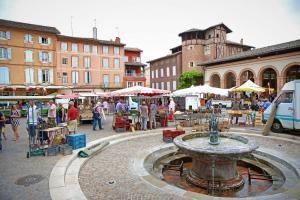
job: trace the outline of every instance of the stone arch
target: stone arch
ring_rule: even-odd
[[[289,63],[289,64],[285,66],[281,72],[281,76],[283,77],[283,85],[286,81],[287,83],[290,79],[287,77],[288,73],[287,75],[288,71],[292,68],[290,67],[299,66],[300,68],[300,62],[292,62],[294,63]]]
[[[257,77],[258,75],[258,85],[262,86],[263,87],[268,87],[267,82],[269,82],[272,89],[273,87],[277,92],[277,90],[279,87],[279,83],[278,78],[280,75],[280,74],[277,68],[271,65],[267,65],[262,67],[261,67],[259,71]],[[265,77],[264,79],[264,73],[266,72],[269,74],[265,74],[265,76],[269,76],[270,81],[269,79],[269,81],[266,80],[268,77]],[[275,72],[273,76],[271,72],[271,71]],[[276,77],[273,77],[274,75]],[[272,77],[270,77],[271,75]]]
[[[229,70],[225,72],[223,76],[224,84],[223,83],[225,89],[231,88],[237,86],[237,76],[236,72],[232,70]],[[234,77],[234,81],[230,82],[228,81],[232,80],[233,80],[233,79],[229,79]]]
[[[256,74],[253,69],[249,68],[244,68],[244,69],[240,71],[238,78],[239,78],[240,84],[241,85],[248,80],[244,80],[242,77],[243,73],[247,72],[245,71],[250,71],[253,75],[253,80],[252,78],[250,79],[254,82],[258,82],[256,81],[257,79]]]
[[[219,73],[213,73],[210,77],[210,86],[215,87],[216,87],[220,88],[221,86],[221,77]]]

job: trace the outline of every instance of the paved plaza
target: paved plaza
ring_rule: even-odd
[[[87,124],[79,126],[79,132],[84,132],[87,136],[87,143],[109,137],[111,138],[116,136],[118,141],[115,142],[112,140],[111,144],[98,154],[87,160],[79,167],[77,181],[86,199],[154,199],[191,199],[190,196],[182,196],[173,191],[167,192],[151,182],[156,180],[146,181],[140,177],[134,167],[135,160],[139,157],[140,153],[164,144],[162,140],[161,129],[145,131],[138,131],[135,133],[117,133],[111,128],[112,118],[110,115],[104,123],[104,130],[98,131],[92,131],[91,125]],[[26,200],[51,199],[49,184],[51,173],[58,162],[65,158],[61,155],[53,156],[41,156],[26,158],[26,153],[28,150],[28,142],[27,133],[25,130],[25,120],[22,118],[20,130],[20,140],[16,142],[12,141],[13,137],[10,126],[6,127],[7,140],[3,142],[3,150],[0,154],[0,200],[15,200],[24,199]],[[271,136],[263,137],[259,134],[260,128],[249,128],[233,127],[230,131],[255,138],[261,148],[266,148],[271,150],[274,154],[278,154],[282,159],[287,158],[300,168],[300,161],[299,157],[300,147],[300,137],[295,134],[276,134],[272,133]],[[29,184],[20,184],[20,178],[31,175],[39,175],[39,179],[37,183]],[[69,199],[63,195],[58,199]],[[296,199],[292,195],[285,199]],[[192,131],[186,128],[187,132]]]

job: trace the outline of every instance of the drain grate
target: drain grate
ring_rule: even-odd
[[[18,179],[17,180],[15,183],[17,185],[22,185],[26,187],[30,185],[36,184],[37,183],[43,180],[45,178],[41,175],[27,175],[29,176],[22,177]]]

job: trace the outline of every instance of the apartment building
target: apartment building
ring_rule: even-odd
[[[96,38],[83,38],[58,35],[57,48],[57,85],[73,86],[72,91],[75,92],[88,92],[107,91],[122,88],[122,81],[124,73],[124,63],[123,59],[124,55],[124,46],[118,37],[113,41],[99,40]]]
[[[182,72],[182,55],[181,51],[179,51],[163,57],[161,57],[147,62],[150,64],[150,85],[152,88],[169,90],[174,91],[177,89],[178,81],[177,79]]]
[[[0,19],[0,91],[1,95],[6,95],[43,94],[46,89],[43,89],[45,85],[50,86],[47,88],[51,91],[51,86],[55,85],[56,55],[56,51],[57,35],[61,33],[54,27],[36,25],[16,22]]]
[[[123,80],[123,87],[131,87],[137,85],[141,86],[145,86],[146,85],[145,68],[146,64],[141,63],[141,56],[142,50],[138,48],[126,47],[125,48],[125,55],[124,59],[125,65],[125,72]]]

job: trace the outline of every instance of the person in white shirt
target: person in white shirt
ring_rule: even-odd
[[[103,105],[103,109],[105,114],[108,114],[108,102],[105,100],[104,99]]]
[[[35,144],[36,142],[36,131],[38,122],[39,114],[39,110],[36,106],[32,100],[30,100],[27,114],[28,130],[29,134],[31,137],[31,144]]]

